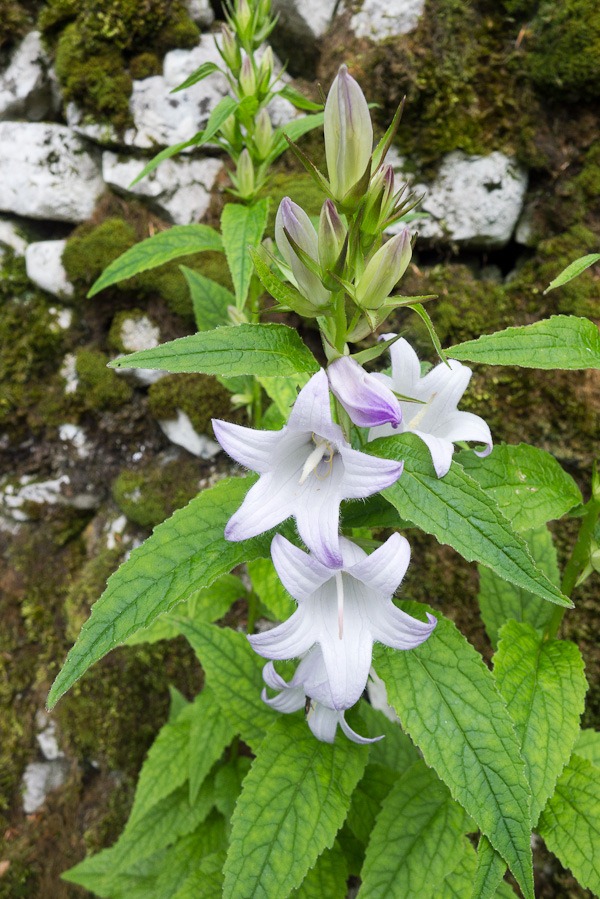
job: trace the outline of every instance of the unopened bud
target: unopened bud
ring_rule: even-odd
[[[235,15],[234,17],[238,33],[241,38],[245,39],[249,37],[253,21],[253,16],[251,7],[247,0],[237,0]]]
[[[235,146],[238,141],[239,136],[237,132],[237,125],[235,117],[232,113],[221,125],[220,130],[221,135],[231,144]]]
[[[257,88],[257,80],[253,64],[249,56],[245,55],[243,60],[239,77],[239,82],[241,93],[244,97],[249,96],[255,96]]]
[[[409,230],[405,229],[393,237],[378,250],[370,260],[356,286],[356,299],[359,306],[368,309],[378,309],[387,298],[407,268],[411,258],[412,252]]]
[[[274,62],[273,52],[269,44],[263,54],[258,67],[257,79],[258,85],[258,92],[262,97],[267,93],[273,76]]]
[[[326,156],[330,187],[335,198],[341,200],[360,180],[367,168],[372,151],[373,139],[373,130],[367,102],[358,84],[348,73],[347,67],[342,65],[329,91],[324,112],[324,131]]]
[[[238,188],[239,192],[243,198],[249,198],[254,194],[255,188],[255,175],[253,163],[248,150],[245,148],[241,153],[238,159],[236,174]]]
[[[394,174],[392,165],[386,164],[377,171],[371,181],[367,193],[361,225],[361,229],[364,233],[373,235],[381,232],[384,223],[393,210],[394,204]]]
[[[308,216],[301,207],[286,197],[281,202],[277,213],[275,225],[275,238],[279,251],[290,268],[300,292],[306,297],[317,307],[322,307],[328,304],[331,296],[330,292],[326,290],[317,274],[309,269],[296,253],[286,235],[286,231],[302,251],[318,265],[318,240],[317,233]]]
[[[374,376],[367,373],[358,362],[347,356],[342,356],[331,363],[327,370],[331,389],[354,423],[359,427],[371,428],[390,423],[396,429],[402,420],[402,412],[400,404],[393,392]]]
[[[346,234],[346,229],[332,201],[328,199],[323,204],[320,215],[318,238],[318,258],[323,272],[328,272],[334,268],[344,245]]]
[[[272,140],[273,130],[269,114],[264,107],[259,113],[256,120],[254,135],[254,143],[260,160],[264,160],[268,155],[272,148]]]
[[[227,25],[223,25],[221,31],[221,53],[226,64],[236,79],[240,72],[242,61],[240,49],[233,33]]]

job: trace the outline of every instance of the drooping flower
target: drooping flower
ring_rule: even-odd
[[[275,224],[275,239],[279,250],[290,269],[300,292],[313,303],[315,307],[324,307],[330,302],[331,294],[323,285],[318,275],[303,262],[288,239],[286,232],[306,255],[318,266],[319,262],[318,235],[309,217],[303,209],[285,196],[278,207]]]
[[[457,406],[469,383],[472,373],[468,367],[455,360],[448,360],[448,365],[441,363],[422,377],[418,358],[415,352],[405,339],[401,338],[390,347],[392,366],[392,377],[379,373],[373,375],[383,385],[401,395],[413,397],[417,402],[400,401],[402,412],[402,423],[395,432],[388,424],[373,428],[369,435],[369,440],[406,431],[414,433],[424,441],[429,449],[437,476],[442,478],[450,469],[455,441],[471,441],[487,445],[484,450],[476,453],[483,457],[492,451],[492,439],[489,427],[481,417],[469,412],[457,410]],[[382,339],[393,338],[394,334],[386,334]]]
[[[300,536],[318,559],[334,568],[342,565],[338,531],[340,504],[343,499],[365,498],[391,485],[401,475],[403,464],[371,456],[352,449],[344,438],[341,428],[332,421],[327,377],[324,370],[319,370],[299,393],[288,422],[280,431],[260,431],[217,420],[213,421],[214,432],[223,449],[239,463],[260,474],[260,480],[251,487],[241,506],[228,522],[225,532],[226,538],[233,541],[244,540],[269,530],[291,516],[295,518]]]
[[[399,650],[413,649],[428,638],[436,624],[434,616],[428,614],[428,622],[422,622],[397,609],[391,598],[408,568],[410,549],[407,539],[396,533],[369,556],[347,538],[339,538],[343,564],[336,568],[329,567],[305,553],[279,534],[274,537],[271,549],[272,558],[282,583],[298,603],[298,608],[287,621],[269,631],[248,636],[253,648],[266,658],[282,660],[304,655],[317,643],[322,651],[330,696],[329,703],[338,711],[351,707],[360,697],[366,686],[372,659],[372,646],[375,641]]]
[[[314,735],[321,741],[330,743],[334,741],[336,730],[339,725],[344,733],[351,741],[362,744],[374,743],[383,737],[368,738],[363,737],[352,730],[345,720],[344,711],[332,708],[323,656],[319,647],[315,647],[303,658],[290,682],[286,682],[275,670],[272,662],[268,662],[263,668],[263,678],[268,687],[281,692],[270,699],[265,688],[262,694],[263,701],[273,708],[283,713],[292,713],[302,708],[306,709],[307,722]]]
[[[329,90],[324,112],[324,133],[326,157],[329,181],[334,198],[341,201],[358,182],[366,171],[373,148],[373,130],[367,102],[359,85],[349,74],[346,66],[342,65]]]
[[[357,426],[371,428],[389,423],[393,429],[397,428],[403,418],[399,401],[393,392],[373,376],[366,372],[359,363],[347,356],[343,356],[334,360],[327,369],[331,390],[348,413],[351,419]]]

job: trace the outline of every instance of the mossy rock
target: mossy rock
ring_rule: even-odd
[[[78,227],[67,241],[62,257],[62,261],[69,280],[84,294],[109,264],[137,242],[135,229],[121,218],[109,217],[96,226],[85,225]]]
[[[308,174],[293,173],[278,173],[270,179],[264,194],[270,198],[269,218],[266,233],[270,235],[274,233],[275,218],[281,201],[284,197],[289,197],[310,216],[319,216],[322,205],[326,198],[323,192]]]
[[[0,0],[0,50],[6,50],[26,34],[28,23],[28,17],[26,11],[19,3],[14,0]]]
[[[100,351],[91,349],[82,349],[76,353],[76,369],[79,383],[76,391],[89,410],[116,410],[126,403],[132,398],[133,392],[130,385],[112,369],[107,368],[109,358]]]
[[[156,53],[146,52],[142,52],[133,57],[130,61],[129,68],[130,74],[133,79],[138,80],[144,79],[156,75],[162,74],[162,63]]]
[[[144,528],[152,528],[166,519],[177,509],[187,504],[197,494],[199,477],[198,463],[192,460],[177,460],[166,462],[153,462],[144,468],[122,470],[112,485],[112,496],[121,511],[132,522]]]
[[[195,430],[200,434],[212,434],[211,418],[231,419],[240,419],[242,413],[233,413],[229,391],[219,383],[215,377],[201,374],[173,374],[162,378],[151,386],[148,394],[150,411],[157,420],[176,419],[178,408],[189,417]]]
[[[541,4],[538,12],[530,25],[532,36],[528,46],[527,63],[532,80],[541,89],[574,99],[590,100],[600,96],[600,10],[595,0],[547,0]]]

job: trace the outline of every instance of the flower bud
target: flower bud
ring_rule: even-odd
[[[411,258],[412,252],[409,230],[405,229],[393,237],[378,250],[370,260],[356,286],[356,300],[359,306],[369,309],[377,309],[383,304],[407,268]]]
[[[332,201],[327,199],[321,208],[318,236],[318,257],[323,273],[332,270],[335,266],[343,247],[346,235],[346,229]]]
[[[262,97],[268,92],[273,74],[274,64],[274,59],[273,52],[269,44],[263,54],[258,67],[257,79],[258,85],[258,92]]]
[[[374,235],[380,233],[387,218],[391,213],[394,207],[394,174],[392,165],[387,164],[378,169],[371,181],[366,197],[361,229],[365,234]]]
[[[237,132],[235,115],[231,114],[220,126],[220,133],[231,145],[235,146],[239,140],[239,136]]]
[[[255,125],[254,138],[254,143],[260,160],[264,160],[272,149],[272,140],[273,130],[269,114],[264,107],[258,114]]]
[[[246,147],[241,153],[238,159],[236,172],[237,184],[240,195],[244,198],[249,198],[254,194],[255,188],[255,176],[253,162]]]
[[[331,390],[347,412],[353,422],[359,427],[371,428],[379,425],[390,424],[396,429],[402,420],[402,413],[400,404],[392,391],[362,368],[359,363],[347,356],[337,358],[331,363],[327,370]]]
[[[240,90],[243,97],[252,96],[256,96],[257,84],[256,76],[252,62],[249,56],[245,55],[243,59],[239,79]]]
[[[324,114],[324,131],[327,166],[331,190],[336,199],[341,200],[362,177],[371,157],[373,141],[373,130],[367,102],[358,84],[348,73],[347,67],[342,65],[328,93]]]
[[[311,271],[299,257],[290,243],[286,235],[285,230],[299,247],[317,264],[318,256],[318,242],[317,233],[308,216],[301,207],[285,197],[281,202],[277,213],[275,225],[275,239],[279,250],[291,270],[300,292],[306,297],[318,308],[329,304],[331,293],[325,289],[318,275]]]
[[[248,0],[237,0],[234,18],[238,34],[242,40],[249,38],[251,35],[251,31],[253,23],[253,14]]]
[[[234,35],[229,27],[224,24],[221,30],[221,53],[226,64],[235,77],[239,77],[242,61],[240,49]]]

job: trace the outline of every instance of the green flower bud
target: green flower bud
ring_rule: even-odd
[[[235,117],[232,113],[222,124],[220,128],[220,133],[231,145],[235,146],[239,140],[239,136],[237,132],[237,125]]]
[[[407,228],[392,238],[379,249],[370,260],[356,286],[356,299],[359,306],[368,309],[378,309],[388,297],[408,266],[412,253],[410,235]]]
[[[243,41],[251,37],[253,26],[253,14],[248,0],[237,0],[234,18],[235,23],[238,34]]]
[[[236,79],[240,72],[242,61],[240,49],[234,35],[229,27],[224,24],[221,29],[221,53],[226,64]]]
[[[347,67],[342,65],[328,93],[324,114],[324,131],[327,166],[331,190],[336,200],[342,200],[349,191],[360,181],[366,170],[372,153],[373,141],[373,130],[367,102],[358,84],[348,73]]]
[[[332,201],[328,199],[323,204],[320,215],[318,235],[318,252],[319,262],[323,272],[328,272],[334,268],[344,245],[346,234],[346,229]]]
[[[264,160],[268,155],[272,148],[272,139],[273,131],[270,116],[264,107],[257,115],[254,134],[254,143],[260,160]]]
[[[253,163],[248,150],[245,148],[241,153],[238,159],[237,165],[236,176],[237,184],[240,195],[244,198],[249,198],[253,196],[255,189],[255,175]]]
[[[272,80],[274,65],[273,51],[269,45],[263,54],[258,67],[257,77],[258,87],[258,93],[261,97],[267,94]]]
[[[255,96],[257,91],[257,81],[256,76],[252,62],[249,56],[245,55],[243,60],[239,77],[239,81],[240,91],[243,97],[250,96]]]

